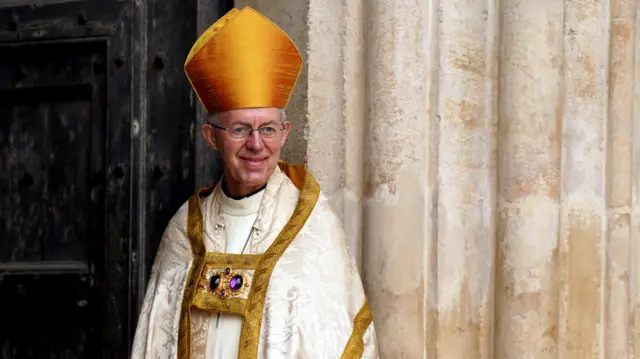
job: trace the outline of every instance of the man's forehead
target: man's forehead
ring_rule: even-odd
[[[229,110],[226,114],[226,116],[224,116],[229,123],[252,123],[255,121],[259,121],[264,123],[273,121],[277,122],[280,118],[280,109],[274,108],[248,108],[244,109]]]

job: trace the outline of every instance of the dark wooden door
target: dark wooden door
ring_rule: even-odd
[[[194,151],[197,136],[196,103],[183,71],[183,62],[197,34],[197,9],[202,1],[186,0],[135,1],[128,0],[73,1],[58,0],[38,1],[4,0],[0,2],[0,358],[124,358],[128,356],[140,304],[159,239],[170,217],[194,190],[196,166]],[[209,5],[214,19],[228,9]]]

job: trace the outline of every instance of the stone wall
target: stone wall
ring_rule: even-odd
[[[367,287],[383,358],[510,358],[640,358],[640,137],[640,47],[639,6],[636,0],[446,0],[241,0],[235,6],[252,5],[292,34],[307,63],[288,111],[296,129],[285,153],[285,160],[306,161],[341,214]]]

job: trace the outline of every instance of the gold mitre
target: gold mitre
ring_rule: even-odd
[[[212,113],[242,108],[267,107],[285,108],[289,101],[302,67],[302,58],[296,46],[286,33],[268,19],[250,7],[246,7],[241,10],[233,9],[227,13],[202,34],[192,47],[184,65],[186,74],[197,96],[207,112]]]

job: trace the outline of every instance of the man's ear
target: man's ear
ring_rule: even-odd
[[[212,125],[208,124],[203,124],[201,127],[201,131],[203,136],[205,140],[211,148],[215,151],[219,152],[215,137],[215,130]]]
[[[284,130],[283,129],[283,134],[281,140],[281,146],[284,146],[286,142],[287,137],[290,131],[290,123],[289,121],[285,121],[283,124]]]

